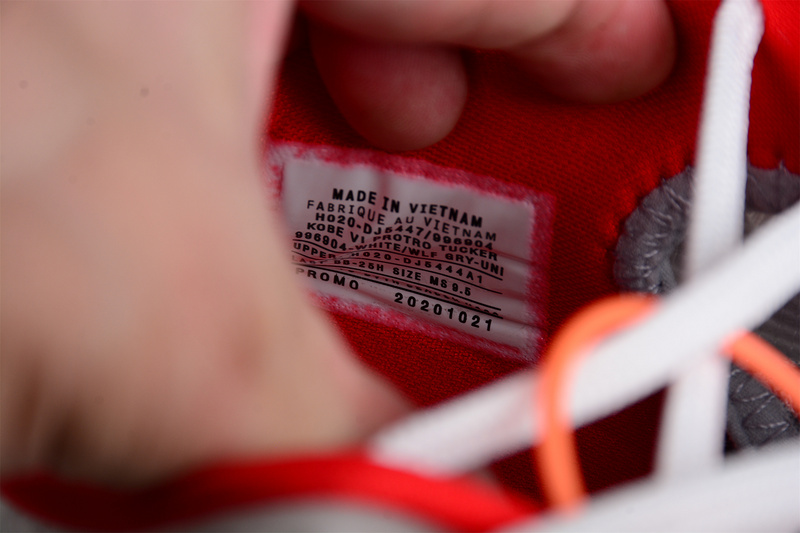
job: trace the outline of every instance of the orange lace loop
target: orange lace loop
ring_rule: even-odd
[[[576,446],[573,428],[564,403],[569,399],[569,383],[578,358],[589,354],[595,345],[611,334],[645,318],[655,305],[656,298],[639,295],[622,295],[600,301],[583,311],[565,326],[549,347],[541,369],[542,380],[537,401],[542,418],[543,430],[542,442],[534,450],[545,495],[553,507],[566,511],[575,511],[587,497]],[[800,371],[782,353],[752,333],[740,333],[726,345],[723,353],[745,370],[755,376],[786,402],[796,413],[800,414]]]
[[[724,347],[723,353],[729,357],[740,367],[758,379],[770,389],[800,416],[800,370],[787,358],[773,346],[754,334],[746,332],[735,335],[735,339]]]

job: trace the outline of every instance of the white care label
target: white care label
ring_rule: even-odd
[[[340,310],[343,303],[362,318],[415,328],[428,334],[475,344],[513,357],[532,358],[539,337],[541,316],[536,299],[541,292],[541,259],[547,255],[536,250],[537,230],[549,235],[549,204],[544,196],[515,189],[516,198],[501,194],[510,186],[459,171],[440,168],[423,162],[367,152],[325,148],[317,149],[295,145],[279,145],[271,152],[271,164],[281,182],[283,211],[292,237],[292,257],[296,271],[319,294],[334,298]],[[397,312],[407,318],[398,321]]]

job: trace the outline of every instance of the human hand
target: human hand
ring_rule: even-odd
[[[3,3],[2,24],[2,372],[0,376],[0,460],[4,474],[41,466],[71,476],[124,484],[149,482],[208,461],[319,450],[354,444],[406,408],[392,389],[362,366],[297,284],[289,267],[288,248],[262,186],[258,135],[290,17],[287,2],[241,3]],[[384,148],[405,149],[436,142],[454,126],[467,91],[458,53],[441,43],[509,49],[554,92],[593,101],[632,96],[651,88],[667,74],[672,60],[673,42],[667,10],[660,2],[593,2],[465,3],[334,2],[302,5],[316,21],[310,32],[321,73],[344,115],[366,137]],[[629,29],[628,38],[616,39],[618,24]],[[380,36],[402,44],[394,46],[373,41]]]

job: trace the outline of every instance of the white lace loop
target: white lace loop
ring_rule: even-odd
[[[727,0],[719,8],[714,22],[708,60],[708,69],[698,139],[697,157],[686,245],[685,278],[690,279],[722,258],[741,243],[743,233],[743,216],[747,175],[747,138],[749,123],[749,100],[753,62],[763,33],[764,23],[761,7],[756,0]],[[681,476],[722,463],[730,362],[711,350],[673,384],[667,394],[656,457],[657,473],[663,476]]]

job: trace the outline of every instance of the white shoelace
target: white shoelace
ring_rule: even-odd
[[[749,99],[753,61],[763,33],[764,22],[761,8],[756,0],[725,1],[720,7],[714,21],[698,141],[697,157],[686,245],[685,278],[691,279],[735,249],[742,241],[747,171],[747,137],[749,121]],[[677,380],[668,390],[657,453],[656,466],[659,476],[680,476],[717,465],[722,462],[730,363],[712,350]]]
[[[716,15],[709,58],[709,70],[700,130],[694,204],[687,251],[689,279],[637,326],[609,338],[584,359],[575,374],[567,409],[577,427],[609,415],[677,380],[668,397],[658,450],[656,478],[591,499],[581,515],[574,519],[554,518],[545,529],[570,530],[712,529],[735,530],[769,529],[796,530],[800,527],[800,445],[796,442],[768,447],[751,456],[721,461],[727,391],[728,361],[714,355],[733,331],[753,329],[800,289],[800,204],[784,212],[741,245],[750,83],[753,59],[763,30],[763,16],[756,0],[725,0]],[[383,431],[371,442],[370,453],[376,462],[429,475],[454,475],[479,468],[496,459],[538,443],[542,427],[532,403],[540,380],[535,372],[522,372],[413,416]],[[541,518],[523,528],[536,529]]]

